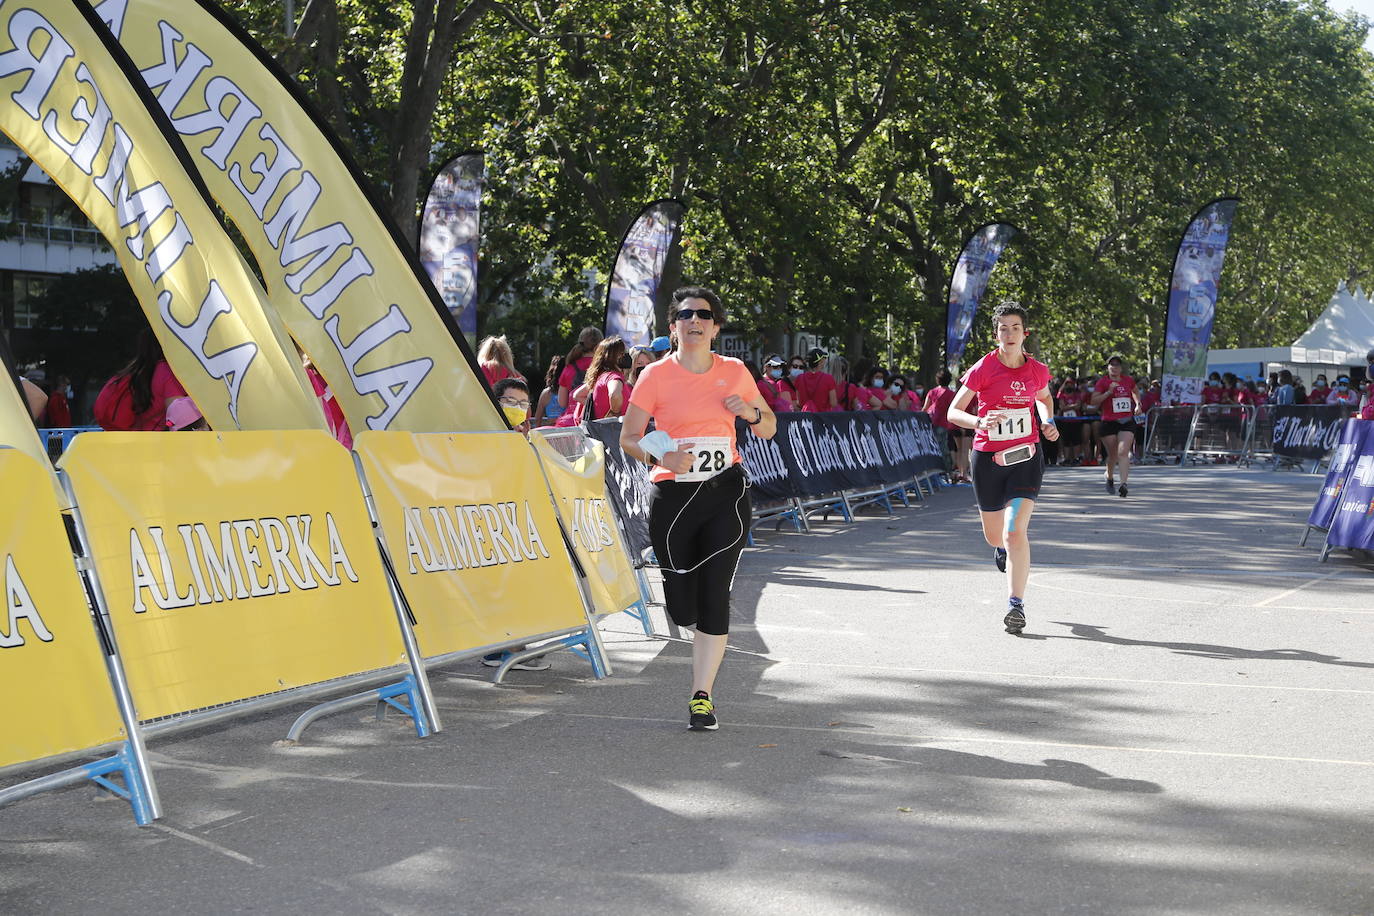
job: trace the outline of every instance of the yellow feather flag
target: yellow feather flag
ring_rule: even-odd
[[[214,429],[274,429],[325,428],[324,416],[283,325],[265,304],[265,296],[216,216],[163,114],[87,5],[72,0],[8,0],[0,5],[0,127],[59,185],[111,243],[174,372]]]
[[[128,52],[186,144],[196,168],[217,201],[242,232],[260,267],[273,303],[326,380],[353,430],[434,432],[507,429],[481,377],[474,358],[414,256],[369,193],[366,181],[293,84],[278,72],[269,57],[223,11],[200,0],[102,0],[94,10]]]

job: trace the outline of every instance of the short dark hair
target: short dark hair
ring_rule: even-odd
[[[947,387],[952,380],[952,374],[948,368],[941,368],[936,375],[936,382],[938,386]]]
[[[679,304],[687,299],[694,298],[705,300],[710,306],[716,324],[723,326],[726,320],[726,314],[719,295],[713,290],[704,286],[684,286],[675,290],[670,298],[674,314]]]
[[[493,392],[497,398],[504,396],[507,391],[511,389],[516,389],[524,393],[529,396],[529,389],[526,383],[521,379],[513,377],[508,377],[498,381],[493,387]]]
[[[994,322],[999,318],[1010,315],[1016,316],[1020,318],[1024,327],[1027,321],[1028,317],[1027,311],[1015,301],[1007,301],[998,305],[994,310],[992,316]]]
[[[1291,371],[1287,369],[1283,369],[1278,373],[1278,377],[1281,384],[1292,384],[1294,379]]]

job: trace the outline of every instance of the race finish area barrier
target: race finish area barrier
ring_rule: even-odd
[[[1143,462],[1177,464],[1181,462],[1188,446],[1195,413],[1195,406],[1154,406],[1147,414],[1146,439],[1142,457]]]
[[[1326,535],[1320,554],[1320,561],[1324,562],[1333,548],[1374,550],[1374,422],[1348,418],[1343,424],[1332,455],[1329,469],[1307,521],[1300,545],[1304,547],[1312,530],[1324,531]]]
[[[624,611],[641,623],[647,635],[653,632],[647,609],[651,599],[641,573],[631,562],[617,515],[607,495],[604,446],[598,441],[591,440],[580,427],[559,429],[537,430],[530,436],[579,562],[589,573],[587,578],[596,614],[606,615]]]
[[[0,547],[5,604],[0,616],[0,688],[6,697],[0,753],[0,773],[31,770],[114,749],[114,755],[0,789],[0,805],[53,789],[90,780],[130,802],[136,822],[145,826],[161,814],[133,706],[111,635],[98,627],[73,559],[73,552],[51,484],[51,471],[29,456],[11,448],[0,448]],[[122,775],[123,786],[109,780],[114,774]]]
[[[610,673],[581,578],[575,569],[539,461],[524,436],[512,431],[485,433],[423,433],[363,431],[354,443],[368,497],[413,619],[425,668],[513,648],[492,678],[498,683],[515,662],[561,648],[573,649],[589,661],[598,678]]]
[[[1239,462],[1249,454],[1252,442],[1255,413],[1255,406],[1236,404],[1197,405],[1182,459],[1197,464],[1208,460],[1219,461],[1229,459]]]
[[[79,436],[60,462],[85,552],[98,576],[102,616],[113,629],[145,735],[152,736],[324,695],[384,684],[362,696],[410,715],[421,738],[441,727],[404,609],[392,598],[350,455],[323,431],[249,431],[223,433],[95,433]],[[327,708],[326,704],[304,714],[292,736]]]
[[[1312,473],[1316,473],[1322,462],[1339,441],[1352,410],[1346,405],[1268,405],[1264,408],[1272,418],[1269,446],[1275,467],[1300,467],[1306,461],[1312,461]],[[1257,445],[1265,441],[1257,431]]]
[[[874,502],[892,512],[891,501],[913,493],[923,500],[925,491],[939,486],[945,470],[944,444],[925,413],[889,411],[852,412],[779,414],[777,431],[771,440],[757,439],[742,420],[737,426],[737,440],[754,501],[778,505],[771,517],[795,522],[799,530],[809,531],[808,517],[823,512],[835,512],[851,523],[855,508]],[[607,488],[622,518],[632,556],[645,557],[651,550],[647,524],[651,487],[646,466],[626,456],[619,446],[620,420],[593,421],[589,432],[606,447]],[[756,514],[755,524],[769,516],[766,512]]]

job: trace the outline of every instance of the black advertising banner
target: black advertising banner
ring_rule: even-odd
[[[756,500],[818,497],[843,490],[875,488],[905,482],[927,470],[944,470],[944,448],[926,413],[868,411],[824,413],[787,413],[778,415],[778,431],[771,440],[759,440],[750,433],[748,425],[739,422],[737,432],[740,449]]]
[[[621,419],[614,418],[585,423],[584,428],[604,445],[607,492],[625,527],[629,547],[636,566],[643,566],[646,552],[651,549],[648,525],[649,506],[652,492],[646,465],[625,454],[620,446]]]
[[[1303,460],[1321,460],[1337,443],[1344,423],[1349,415],[1349,408],[1339,405],[1270,405],[1268,409],[1274,414],[1273,451],[1276,455]]]
[[[944,432],[935,430],[927,414],[914,412],[875,411],[871,412],[779,413],[777,434],[770,440],[757,439],[742,420],[737,425],[737,439],[755,502],[819,497],[845,490],[870,489],[901,484],[924,472],[945,470]],[[620,419],[608,419],[589,423],[590,433],[606,447],[607,490],[626,527],[632,551],[641,558],[649,547],[648,516],[651,492],[647,466],[628,457],[619,447]]]

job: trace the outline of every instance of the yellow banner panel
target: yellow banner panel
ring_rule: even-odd
[[[364,179],[354,173],[326,131],[270,68],[270,59],[215,3],[192,0],[101,0],[95,11],[126,49],[182,137],[206,186],[243,234],[260,267],[272,301],[328,383],[355,434],[364,430],[452,431],[506,428],[441,302],[433,296],[416,260],[363,190]]]
[[[404,660],[403,644],[351,455],[323,431],[255,431],[222,433],[88,433],[76,438],[60,463],[71,479],[84,518],[130,685],[142,719],[155,718],[398,664]]]
[[[109,39],[75,2],[11,2],[0,3],[0,126],[73,200],[109,241],[176,374],[212,426],[218,429],[324,429],[325,419],[284,327],[265,302],[265,296],[179,155],[186,155],[163,132],[164,117],[150,97],[150,109],[105,44]]]
[[[578,557],[587,573],[589,586],[597,613],[605,615],[622,611],[640,599],[637,579],[628,557],[605,487],[604,448],[600,442],[592,441],[588,451],[571,463],[536,432],[531,438],[547,476]]]
[[[399,579],[417,620],[416,632],[423,656],[430,657],[572,628],[586,621],[571,562],[561,538],[548,492],[533,452],[520,433],[419,434],[363,432],[355,441]]]
[[[14,449],[0,449],[0,585],[5,601],[0,610],[0,692],[5,698],[0,716],[0,767],[98,746],[125,737],[100,645],[49,480],[51,469]]]

